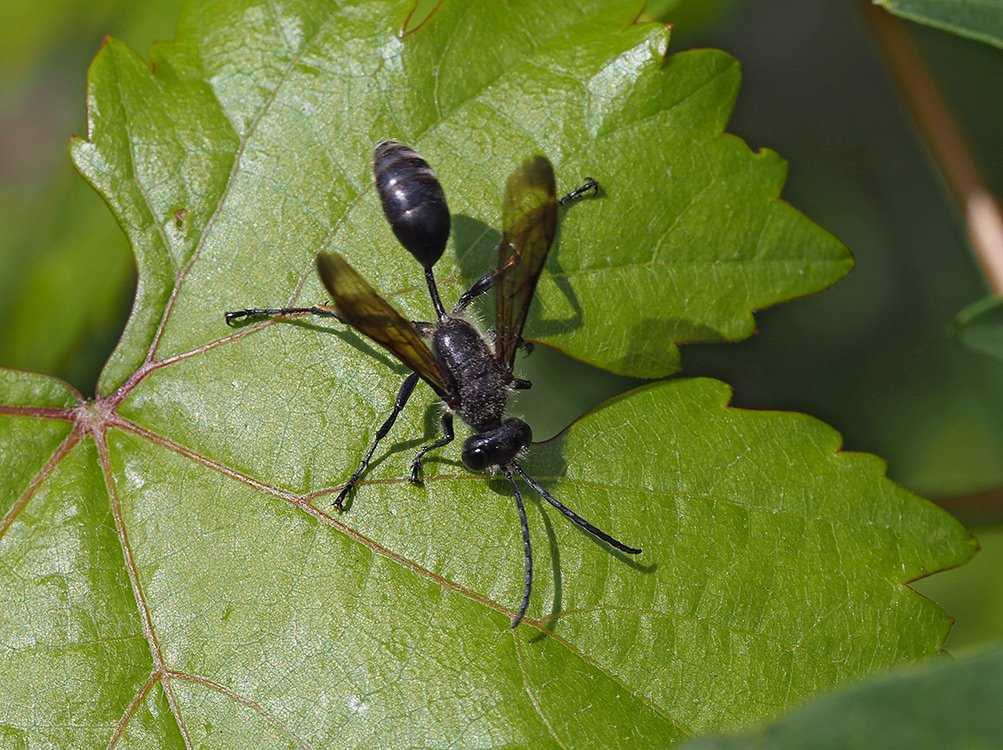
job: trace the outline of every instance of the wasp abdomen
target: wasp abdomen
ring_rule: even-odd
[[[398,240],[426,269],[430,269],[443,254],[450,231],[450,216],[444,193],[436,175],[425,160],[412,149],[398,142],[388,140],[377,144],[374,153],[374,177],[385,215]]]

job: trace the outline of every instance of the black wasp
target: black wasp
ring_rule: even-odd
[[[558,207],[597,186],[593,179],[557,201],[552,165],[541,155],[525,161],[508,179],[503,209],[503,230],[497,267],[462,294],[450,314],[443,308],[432,269],[445,250],[450,228],[450,216],[442,187],[426,161],[409,147],[394,141],[383,141],[374,148],[374,175],[384,213],[398,240],[424,268],[427,285],[438,318],[435,323],[407,321],[336,252],[320,252],[316,259],[319,275],[333,299],[333,307],[257,308],[225,313],[227,324],[253,316],[307,313],[336,317],[380,344],[413,371],[401,385],[392,410],[356,470],[337,497],[334,505],[342,512],[344,500],[365,471],[380,441],[388,434],[420,379],[425,380],[448,407],[441,420],[442,437],[420,450],[412,462],[410,482],[420,483],[420,462],[427,453],[454,440],[453,416],[454,412],[476,432],[463,443],[462,461],[471,471],[499,470],[511,484],[519,514],[524,547],[525,575],[523,598],[511,627],[516,627],[527,610],[532,584],[532,556],[527,516],[515,474],[549,503],[584,530],[626,554],[638,554],[642,551],[625,545],[568,509],[523,471],[516,459],[529,447],[533,437],[526,421],[505,416],[510,390],[529,388],[531,383],[513,376],[513,365],[528,310],[555,233]],[[497,298],[494,337],[485,337],[462,314],[472,301],[493,287]]]

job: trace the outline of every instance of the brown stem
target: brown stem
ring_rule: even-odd
[[[972,154],[936,84],[925,65],[903,22],[867,0],[861,0],[865,16],[884,52],[891,70],[925,141],[943,173],[962,211],[974,255],[994,293],[1003,295],[1003,212],[979,172]]]
[[[936,504],[948,511],[967,526],[998,524],[1003,520],[1003,487],[993,487],[963,495],[933,498]]]

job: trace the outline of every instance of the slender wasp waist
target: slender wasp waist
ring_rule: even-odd
[[[436,356],[452,378],[459,403],[456,411],[467,424],[479,431],[487,430],[497,426],[501,420],[508,401],[508,388],[512,376],[500,365],[482,337],[470,322],[458,317],[447,317],[434,326],[432,334],[432,347]]]

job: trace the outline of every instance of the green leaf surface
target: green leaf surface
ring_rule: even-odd
[[[728,738],[702,738],[686,744],[684,750],[765,750],[769,748],[825,750],[864,750],[877,747],[895,750],[960,750],[998,747],[1003,739],[1003,649],[998,648],[960,661],[941,660],[900,670],[826,695],[768,726]]]
[[[983,299],[967,307],[958,314],[955,326],[956,335],[968,347],[1003,361],[1003,298],[994,296]]]
[[[894,14],[910,20],[994,45],[1003,48],[1003,4],[995,0],[952,0],[948,2],[941,0],[875,0],[876,3],[883,6]]]
[[[49,378],[6,370],[0,378],[0,469],[8,479],[0,538],[0,737],[32,747],[665,746],[689,734],[769,717],[814,691],[937,650],[949,626],[945,613],[905,584],[968,558],[973,542],[948,515],[890,483],[878,458],[838,452],[838,434],[807,416],[731,410],[726,386],[706,379],[647,385],[591,413],[525,459],[525,468],[572,509],[645,553],[637,559],[617,555],[541,503],[528,502],[537,571],[527,621],[513,633],[507,626],[522,590],[522,543],[508,484],[463,470],[455,445],[428,457],[422,488],[403,480],[414,451],[434,436],[439,409],[423,386],[376,457],[347,514],[334,515],[330,503],[386,415],[403,373],[383,352],[338,323],[307,321],[226,329],[221,311],[251,304],[325,300],[310,263],[317,249],[338,249],[409,317],[428,317],[428,303],[413,262],[394,243],[370,184],[368,152],[382,136],[410,141],[436,166],[451,201],[456,231],[439,270],[446,296],[490,267],[505,176],[526,154],[545,152],[569,186],[591,172],[604,186],[603,195],[567,210],[526,333],[610,369],[637,374],[666,373],[676,365],[675,342],[746,335],[752,309],[830,284],[850,266],[843,246],[776,198],[784,171],[779,159],[721,133],[738,84],[734,60],[711,50],[666,57],[664,29],[637,25],[617,3],[569,7],[542,1],[501,5],[445,3],[411,35],[400,36],[406,4],[194,4],[180,24],[178,42],[155,48],[155,72],[115,40],[105,45],[90,73],[88,140],[74,143],[76,163],[104,196],[134,243],[140,274],[134,313],[92,403]]]
[[[191,738],[216,725],[246,742],[266,725],[281,728],[269,748],[298,737],[306,746],[353,746],[473,743],[545,746],[664,744],[690,731],[734,726],[773,714],[803,696],[879,667],[931,652],[947,632],[948,619],[935,605],[910,591],[905,582],[967,558],[970,538],[947,515],[885,480],[881,462],[863,454],[837,454],[838,435],[807,416],[727,409],[727,388],[713,381],[695,379],[645,387],[587,416],[561,438],[534,449],[525,467],[571,507],[646,551],[636,562],[620,557],[550,511],[530,507],[538,570],[528,624],[511,633],[506,624],[521,591],[521,550],[517,519],[505,484],[470,474],[449,457],[430,464],[423,489],[402,480],[411,451],[390,450],[344,517],[331,514],[329,489],[299,495],[259,480],[132,423],[118,419],[96,443],[80,429],[40,480],[29,466],[16,472],[25,494],[3,537],[5,640],[17,658],[5,659],[0,679],[17,699],[3,720],[29,734],[68,711],[106,738],[119,725],[157,713],[150,672],[172,693],[179,721]],[[81,696],[100,691],[100,700],[65,705],[63,679]],[[51,425],[51,415],[10,417],[28,430]],[[284,415],[287,433],[325,434]],[[421,434],[412,414],[401,434]],[[52,456],[52,445],[39,447],[37,464]],[[64,663],[61,680],[52,681],[53,662]]]
[[[786,167],[772,151],[751,152],[739,139],[721,133],[738,90],[738,65],[725,54],[707,49],[667,57],[667,31],[657,24],[633,25],[636,9],[598,2],[574,7],[538,2],[509,5],[445,3],[416,32],[403,37],[397,32],[407,15],[407,3],[278,5],[268,11],[234,2],[188,9],[175,43],[154,47],[155,72],[122,44],[109,41],[90,70],[89,140],[74,143],[76,165],[109,201],[135,246],[143,282],[129,327],[99,386],[104,394],[121,384],[143,361],[156,335],[158,357],[182,354],[219,339],[219,309],[327,298],[310,268],[317,250],[333,248],[415,319],[428,317],[428,304],[410,259],[396,248],[372,189],[369,161],[373,143],[390,136],[416,147],[437,170],[454,213],[454,235],[439,268],[447,299],[492,265],[506,175],[530,153],[544,153],[554,162],[560,186],[570,188],[590,174],[606,187],[602,198],[568,211],[527,328],[528,335],[618,373],[652,378],[676,369],[680,341],[742,339],[754,330],[750,311],[823,288],[849,271],[851,260],[840,243],[778,199]],[[159,331],[167,299],[173,299],[169,316]],[[610,335],[608,321],[615,316],[618,335]]]

